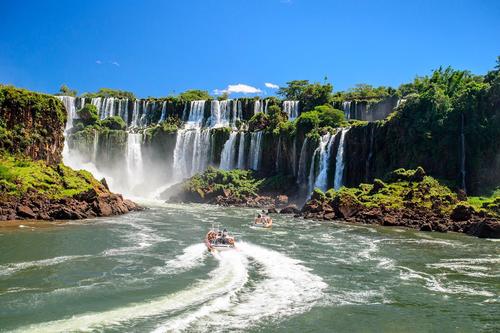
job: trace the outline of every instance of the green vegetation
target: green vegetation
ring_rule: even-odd
[[[77,116],[78,114],[79,119],[75,119],[73,122],[73,126],[75,126],[79,123],[80,123],[85,126],[93,126],[99,121],[98,110],[96,106],[92,104],[86,104],[83,108],[77,111]]]
[[[50,95],[36,93],[24,89],[20,89],[10,86],[0,86],[0,149],[12,153],[23,153],[34,158],[42,158],[48,161],[58,161],[61,156],[53,153],[60,145],[62,149],[62,131],[66,122],[66,112],[62,103],[56,98]]]
[[[323,84],[317,83],[310,84],[308,80],[295,80],[287,82],[287,86],[279,88],[278,95],[288,100],[299,100],[302,112],[312,111],[316,106],[327,104],[331,102],[332,85],[328,83]]]
[[[184,190],[194,194],[198,194],[203,198],[208,193],[216,193],[220,194],[224,191],[229,191],[234,197],[241,198],[248,196],[256,196],[264,180],[255,180],[253,171],[249,170],[239,170],[239,169],[227,171],[210,167],[205,172],[194,176],[184,183]]]
[[[303,133],[308,133],[317,132],[322,129],[339,127],[345,125],[344,114],[343,112],[334,108],[330,105],[326,104],[326,105],[317,106],[313,110],[308,112],[304,112],[295,120],[296,128]]]
[[[132,100],[136,99],[135,95],[132,92],[121,90],[106,88],[101,88],[95,93],[86,93],[81,96],[87,98],[92,98],[103,97],[101,98],[110,97],[128,99],[132,99]]]
[[[69,96],[76,97],[77,95],[77,91],[75,90],[70,89],[67,85],[64,84],[60,86],[59,93],[55,94],[58,95],[65,96]]]
[[[357,101],[365,100],[374,101],[378,101],[398,94],[397,90],[391,87],[379,86],[381,87],[373,87],[372,85],[361,83],[362,84],[357,84],[352,88],[345,92],[340,92],[333,95],[333,101],[342,101],[346,100]]]
[[[368,208],[379,207],[384,207],[398,210],[407,207],[415,207],[431,209],[444,213],[450,213],[458,201],[456,194],[447,187],[442,185],[435,179],[426,175],[422,167],[415,170],[411,170],[399,169],[386,175],[385,181],[376,178],[372,184],[362,184],[357,187],[349,188],[343,187],[338,190],[330,189],[324,194],[317,189],[315,195],[326,198],[324,200],[333,201],[337,200],[344,201],[352,201]]]
[[[100,126],[105,127],[111,130],[125,130],[126,128],[126,124],[123,119],[119,116],[114,116],[103,119],[100,123]]]
[[[477,210],[484,209],[488,211],[493,215],[500,218],[500,187],[494,191],[488,196],[472,197],[468,197],[468,203]]]
[[[89,172],[85,171],[75,171],[61,163],[53,166],[49,166],[42,161],[35,161],[20,157],[16,157],[4,154],[0,156],[0,193],[3,195],[8,195],[20,197],[30,192],[34,192],[55,199],[74,196],[74,195],[99,186],[99,182],[93,178]]]
[[[205,100],[211,99],[211,97],[208,92],[209,91],[201,90],[188,90],[179,94],[178,98],[184,101]]]
[[[259,113],[254,114],[248,123],[250,132],[251,131],[258,131],[266,129],[269,125],[270,124],[270,120],[268,115],[262,112],[257,112]]]
[[[166,120],[161,123],[146,129],[145,133],[147,141],[151,141],[152,138],[155,137],[166,134],[172,134],[176,133],[179,128],[181,124],[180,119],[176,116],[169,116]]]
[[[383,124],[384,140],[391,143],[388,147],[391,151],[381,152],[387,159],[386,170],[403,166],[412,168],[421,165],[432,174],[444,179],[454,181],[456,186],[462,186],[460,178],[460,137],[462,129],[465,136],[466,167],[467,173],[467,188],[476,193],[489,191],[500,183],[500,163],[498,145],[494,144],[500,137],[500,58],[498,66],[483,77],[473,75],[466,71],[439,68],[429,76],[416,78],[412,84],[403,85],[407,100],[393,116]]]

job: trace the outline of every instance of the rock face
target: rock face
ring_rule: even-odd
[[[373,185],[365,184],[359,187],[324,193],[316,191],[302,209],[301,214],[304,218],[326,220],[341,220],[353,223],[376,224],[386,226],[398,226],[407,227],[423,231],[454,232],[460,232],[483,238],[500,238],[500,220],[496,211],[496,200],[483,205],[483,209],[477,210],[466,202],[458,202],[458,196],[432,178],[425,176],[424,170],[418,167],[415,171],[399,169],[389,174],[386,184],[379,180],[375,181]]]
[[[19,153],[34,160],[41,160],[51,165],[61,162],[64,142],[63,131],[66,121],[66,112],[61,101],[52,96],[35,93],[22,89],[18,89],[11,87],[2,87],[0,90],[0,130],[4,132],[0,138],[0,148],[5,150],[12,154]]]
[[[0,167],[2,167],[2,178],[0,184],[0,220],[27,219],[53,220],[58,219],[78,219],[121,214],[140,209],[135,203],[123,199],[121,195],[110,192],[105,181],[101,183],[94,179],[90,173],[75,171],[61,164],[64,141],[63,131],[66,121],[66,111],[61,101],[52,96],[0,85]],[[30,177],[24,176],[28,172]]]
[[[129,200],[125,199],[119,194],[115,194],[104,192],[99,193],[93,189],[70,198],[56,199],[49,199],[43,196],[36,194],[30,194],[22,198],[8,197],[3,197],[0,206],[0,221],[9,220],[37,219],[40,220],[71,220],[124,214],[133,211],[141,210],[141,207]]]

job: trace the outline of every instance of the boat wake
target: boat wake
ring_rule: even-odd
[[[215,254],[213,258],[202,251],[204,244],[194,244],[184,249],[183,253],[166,263],[165,271],[172,274],[189,270],[202,265],[207,265],[209,260],[216,260],[218,265],[210,271],[205,279],[195,282],[183,290],[157,298],[97,313],[84,313],[64,319],[22,327],[19,331],[26,332],[58,332],[100,330],[107,327],[116,329],[147,326],[140,331],[151,330],[151,322],[162,323],[153,328],[153,332],[188,331],[217,331],[238,330],[256,325],[264,318],[279,320],[294,314],[305,312],[323,297],[323,291],[327,286],[320,277],[315,275],[299,261],[275,251],[248,243],[238,242],[238,249]]]

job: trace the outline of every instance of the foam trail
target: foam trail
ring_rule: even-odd
[[[224,255],[216,257],[219,261],[219,265],[215,270],[210,273],[210,278],[199,282],[185,290],[141,303],[129,304],[131,305],[97,313],[89,313],[77,315],[66,319],[32,325],[18,329],[17,332],[53,332],[86,331],[97,329],[155,316],[197,305],[218,298],[218,296],[226,294],[230,292],[235,292],[245,284],[248,278],[246,260],[240,255]]]
[[[207,257],[208,253],[205,243],[200,243],[198,244],[194,244],[184,249],[183,254],[179,255],[173,259],[167,261],[165,267],[158,267],[155,269],[157,273],[167,274],[178,273],[191,269],[203,263],[203,260]]]
[[[201,318],[205,318],[213,313],[224,311],[227,311],[234,306],[231,301],[234,296],[242,289],[248,280],[248,270],[247,268],[248,262],[246,257],[235,251],[230,251],[216,254],[216,257],[228,264],[232,265],[231,269],[232,269],[235,277],[232,285],[226,287],[227,292],[220,296],[205,304],[195,311],[186,314],[165,323],[157,327],[153,332],[155,333],[172,332],[176,332],[187,329],[188,327]]]
[[[12,263],[3,265],[0,266],[0,276],[10,275],[17,272],[28,269],[40,267],[44,267],[54,265],[68,261],[89,257],[93,257],[90,255],[77,255],[73,256],[63,256],[45,259],[27,262]]]
[[[327,286],[321,278],[311,273],[309,269],[301,265],[299,261],[288,257],[278,252],[240,241],[237,246],[241,254],[247,258],[252,258],[258,265],[259,271],[265,278],[258,282],[254,289],[247,289],[229,306],[211,313],[209,317],[204,317],[196,323],[196,327],[201,330],[207,330],[207,325],[212,332],[222,329],[217,323],[224,323],[224,330],[237,329],[243,329],[255,324],[264,318],[278,318],[304,312],[313,306],[317,301],[323,297],[323,291]]]

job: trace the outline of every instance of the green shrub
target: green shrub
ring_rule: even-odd
[[[123,119],[119,116],[114,116],[106,118],[104,120],[100,121],[100,125],[107,128],[111,130],[125,130],[126,128],[126,124]]]
[[[95,124],[99,120],[98,111],[97,107],[95,105],[91,104],[86,104],[83,108],[77,111],[78,118],[74,120],[73,126],[75,126],[79,123],[81,123],[85,126],[91,126]]]

